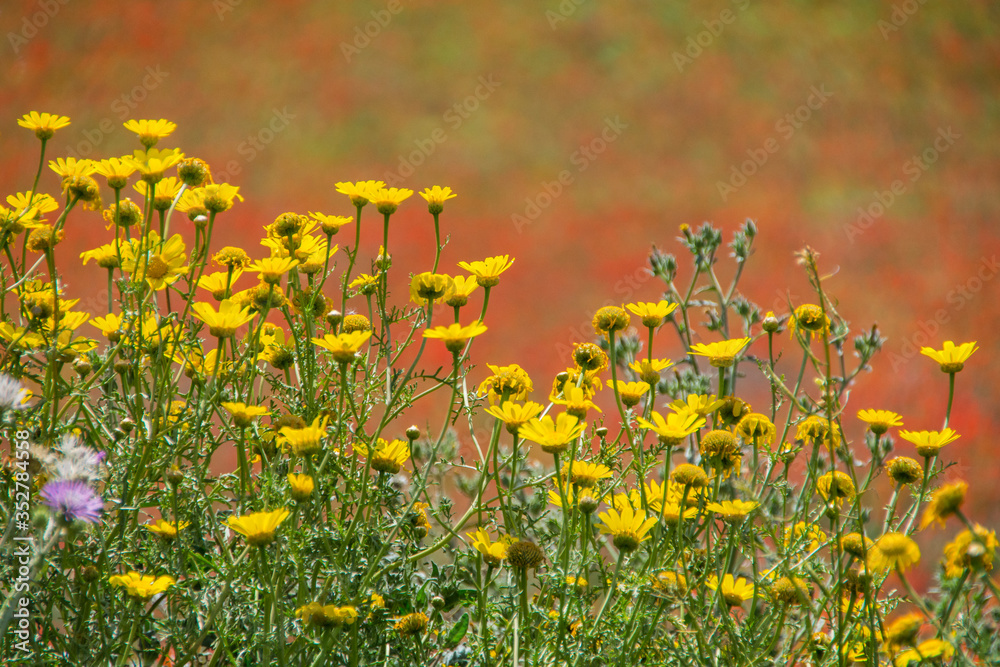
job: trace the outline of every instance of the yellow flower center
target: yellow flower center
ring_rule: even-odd
[[[169,269],[169,264],[158,255],[154,255],[147,263],[146,272],[146,277],[154,280],[163,278],[167,273]]]

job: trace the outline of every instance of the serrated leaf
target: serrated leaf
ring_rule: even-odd
[[[459,644],[467,633],[470,621],[470,615],[466,611],[460,618],[445,637],[443,645],[447,648],[453,648]]]

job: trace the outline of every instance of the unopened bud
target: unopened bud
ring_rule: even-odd
[[[420,434],[420,430],[414,424],[405,430],[406,436],[411,442],[419,438]]]

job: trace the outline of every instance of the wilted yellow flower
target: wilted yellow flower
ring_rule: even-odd
[[[829,332],[830,320],[824,313],[820,306],[812,304],[805,304],[796,308],[791,316],[789,330],[790,336],[794,336],[796,331],[801,331],[810,338],[821,336],[825,332]]]
[[[276,529],[290,516],[290,511],[286,508],[281,508],[270,512],[255,512],[245,516],[237,517],[232,516],[228,518],[227,525],[233,530],[243,535],[251,546],[264,546],[274,541]]]
[[[921,347],[921,354],[929,357],[939,363],[942,372],[951,373],[956,373],[964,369],[964,364],[973,353],[978,350],[978,346],[975,341],[961,344],[957,346],[951,341],[945,341],[942,350],[935,350],[929,347]]]
[[[114,575],[109,578],[109,585],[124,587],[129,595],[137,599],[146,600],[165,591],[176,583],[174,578],[167,575],[156,577],[145,575],[133,571],[123,575]]]

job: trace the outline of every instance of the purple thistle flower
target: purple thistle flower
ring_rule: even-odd
[[[103,507],[103,500],[84,482],[77,480],[57,480],[46,484],[41,490],[40,495],[46,505],[61,519],[67,524],[77,519],[90,523],[98,523]]]

